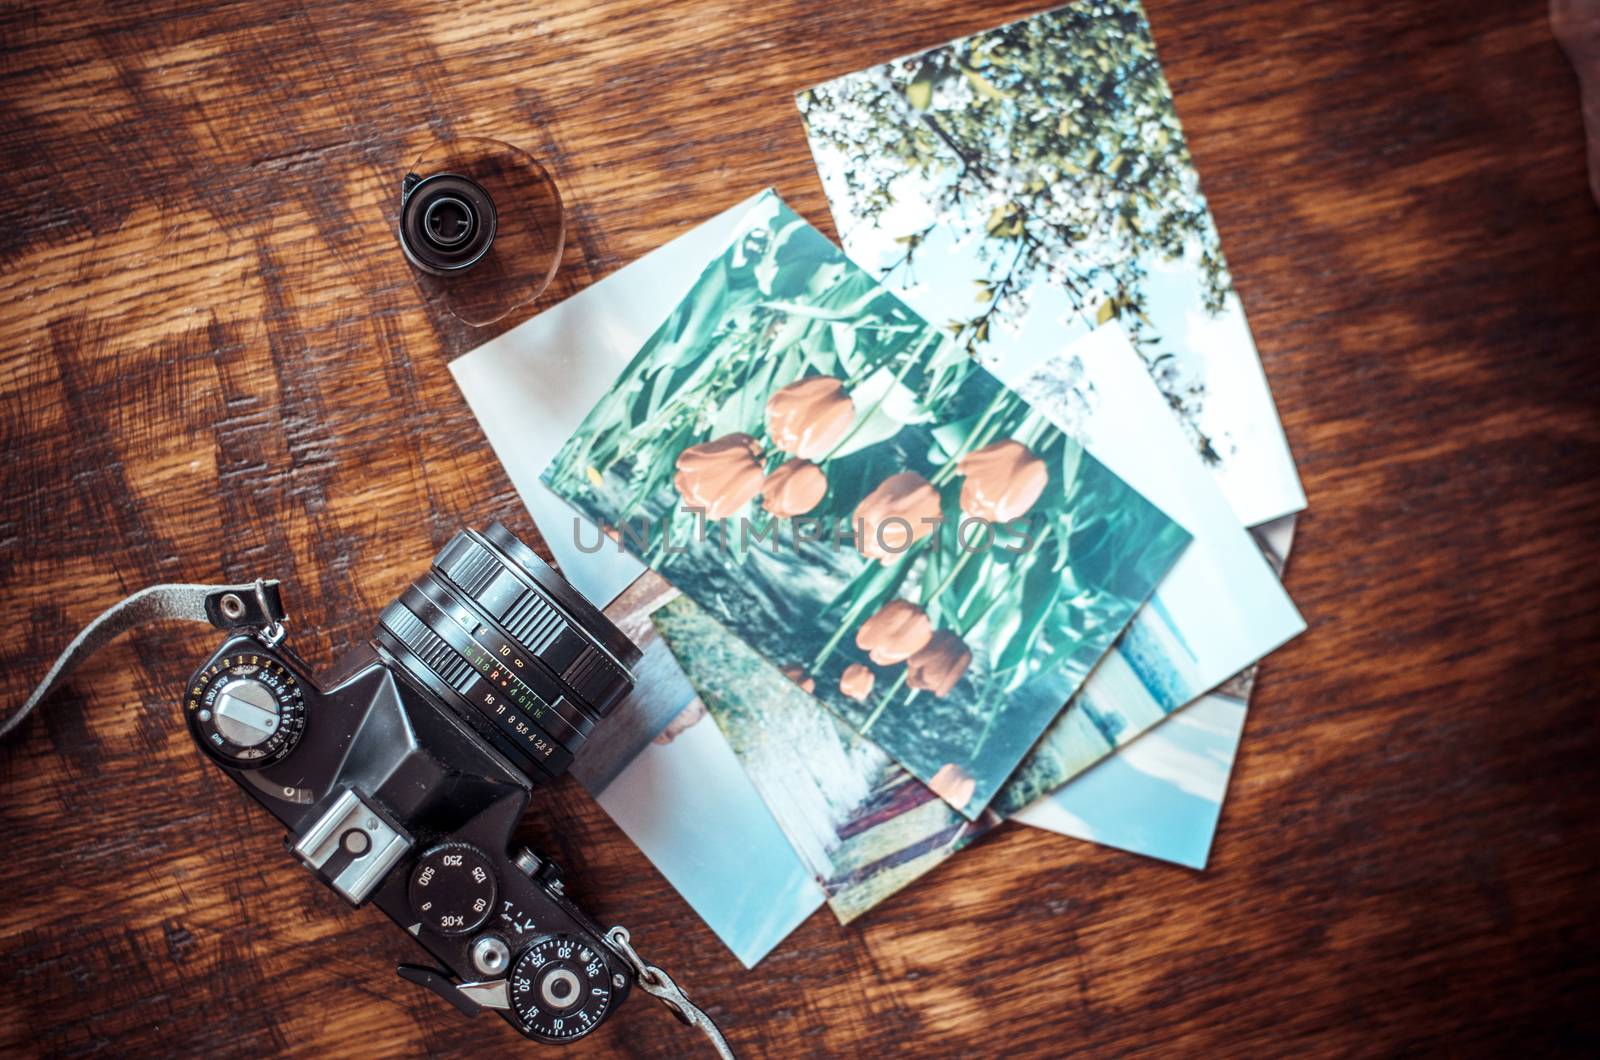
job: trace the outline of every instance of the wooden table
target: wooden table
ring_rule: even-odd
[[[1600,1034],[1597,638],[1600,592],[1600,215],[1585,189],[1576,84],[1549,35],[1542,2],[1308,4],[1149,0],[1150,16],[1310,498],[1288,581],[1312,628],[1265,667],[1210,870],[1199,874],[1021,827],[1006,827],[848,930],[819,912],[753,972],[743,970],[600,810],[571,781],[544,795],[523,836],[556,852],[601,920],[626,920],[752,1055],[951,1055],[1158,1048],[1179,1054],[1593,1049]],[[359,5],[52,5],[0,14],[3,498],[0,502],[4,695],[13,703],[73,629],[113,598],[154,580],[285,579],[300,648],[319,666],[368,634],[380,609],[460,524],[529,523],[445,368],[487,335],[428,316],[390,232],[401,162],[430,133],[514,139],[552,162],[572,207],[569,252],[537,312],[768,183],[832,231],[791,95],[824,79],[1032,12],[1039,3],[888,3],[377,0]],[[275,827],[194,752],[173,695],[214,638],[192,627],[141,631],[102,656],[0,752],[0,1051],[354,1055],[517,1049],[521,1041],[495,1019],[467,1021],[393,974],[415,952],[372,911],[350,911],[285,856]],[[642,998],[570,1055],[684,1056],[694,1038]]]

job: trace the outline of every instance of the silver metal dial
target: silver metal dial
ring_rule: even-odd
[[[222,685],[216,697],[214,725],[218,733],[227,740],[241,747],[256,747],[265,742],[276,732],[281,722],[278,702],[273,693],[263,684],[247,678],[236,678]]]

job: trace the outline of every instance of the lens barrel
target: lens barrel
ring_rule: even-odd
[[[481,534],[468,529],[457,534],[436,556],[430,569],[382,612],[375,642],[414,682],[446,705],[499,750],[533,776],[555,778],[565,771],[592,731],[632,690],[639,651],[605,616],[503,526],[495,524]]]

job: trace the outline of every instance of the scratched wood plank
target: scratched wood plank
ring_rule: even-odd
[[[1149,0],[1151,19],[1311,500],[1288,581],[1312,628],[1265,668],[1210,871],[1198,874],[1018,827],[1005,828],[847,930],[819,913],[754,971],[744,973],[588,797],[568,782],[542,796],[522,835],[561,858],[599,919],[627,921],[753,1055],[933,1055],[1162,1049],[1172,1052],[1592,1051],[1600,1037],[1595,887],[1600,875],[1596,707],[1600,425],[1600,214],[1586,196],[1577,99],[1538,2],[1350,5]],[[486,133],[519,142],[552,163],[572,208],[571,242],[544,308],[768,183],[823,229],[832,230],[791,97],[798,88],[1039,9],[1039,3],[547,0],[377,0],[359,5],[66,3],[0,10],[0,442],[0,687],[12,703],[71,631],[114,597],[153,580],[284,578],[301,651],[321,665],[368,634],[377,612],[459,525],[498,518],[531,529],[446,371],[447,360],[489,336],[428,315],[389,233],[401,164],[429,134]],[[392,977],[407,940],[308,881],[265,820],[190,748],[172,694],[212,642],[192,629],[136,633],[100,659],[0,753],[0,1050],[10,1054],[381,1055],[511,1049],[521,1041],[495,1020],[468,1021]],[[695,1044],[661,1009],[638,999],[573,1055],[680,1056]]]

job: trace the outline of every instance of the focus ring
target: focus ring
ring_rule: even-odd
[[[604,716],[626,693],[632,684],[631,677],[596,640],[588,636],[541,589],[531,585],[485,545],[464,534],[451,541],[440,554],[434,565],[438,573],[502,624],[508,634],[564,683],[577,700],[599,716]]]
[[[565,695],[560,684],[529,656],[521,642],[512,637],[473,600],[464,596],[436,573],[430,571],[421,576],[401,597],[400,602],[442,634],[447,641],[462,634],[478,648],[487,652],[544,704],[548,705],[568,724],[587,737],[598,720],[574,699]],[[439,622],[432,617],[436,611]]]
[[[459,657],[466,659],[475,679],[501,692],[501,696],[481,704],[479,709],[495,707],[500,699],[508,699],[525,713],[535,724],[569,751],[576,753],[593,723],[562,697],[558,691],[539,681],[536,674],[519,675],[509,661],[500,658],[451,615],[449,607],[436,603],[414,585],[399,601]],[[470,687],[463,691],[472,699]]]
[[[465,534],[505,557],[533,583],[543,590],[586,631],[596,638],[624,669],[630,671],[641,659],[640,650],[608,618],[558,573],[501,524],[495,522],[480,534],[469,530]]]
[[[459,694],[464,692],[474,673],[472,667],[463,659],[437,634],[431,630],[415,615],[406,608],[392,606],[381,615],[381,623],[424,664],[437,677]]]
[[[427,659],[461,658],[441,637],[399,603],[391,603],[382,614],[378,631],[380,643],[390,650],[412,676],[422,682],[426,689],[447,699],[456,712],[482,731],[486,730],[503,753],[510,749],[514,760],[524,759],[551,777],[559,777],[572,760],[573,754],[544,732],[526,713],[500,700],[492,686],[462,660],[467,672],[457,683],[446,682],[441,671]]]
[[[498,523],[482,535],[467,529],[453,536],[422,575],[380,615],[376,643],[396,671],[434,703],[450,712],[529,775],[559,777],[602,718],[631,692],[634,680],[630,669],[641,655],[620,630]]]

